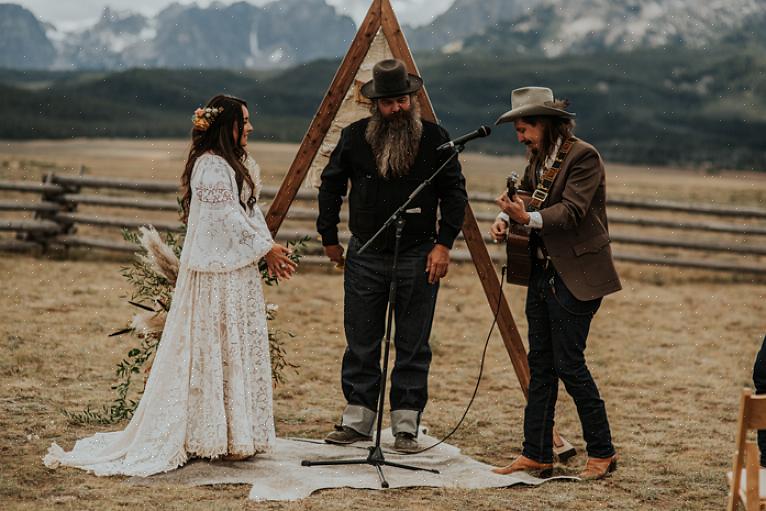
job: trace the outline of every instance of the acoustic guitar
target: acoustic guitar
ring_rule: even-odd
[[[523,286],[528,286],[531,269],[531,265],[529,247],[529,230],[523,226],[511,221],[506,239],[507,269],[506,279],[508,283]],[[518,173],[514,172],[507,179],[507,193],[509,198],[513,200],[514,196],[520,197],[527,206],[531,198],[531,193],[518,189],[519,178]]]

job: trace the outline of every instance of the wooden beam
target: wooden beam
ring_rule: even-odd
[[[78,194],[63,194],[62,199],[66,202],[81,205],[92,205],[123,208],[130,208],[146,210],[164,210],[177,211],[179,208],[178,202],[174,200],[158,200],[144,199],[140,197],[119,197],[98,195]]]
[[[27,251],[36,249],[41,248],[41,244],[36,242],[23,240],[13,239],[0,239],[0,252],[14,252]]]
[[[352,85],[357,72],[369,49],[380,26],[380,10],[381,0],[374,0],[354,39],[331,84],[298,150],[297,154],[284,179],[280,188],[265,217],[268,226],[273,236],[277,233],[298,190],[303,182],[328,130],[339,109],[346,94]]]
[[[757,235],[766,235],[766,227],[738,225],[736,224],[726,224],[706,222],[685,222],[673,220],[662,220],[643,217],[638,218],[634,216],[621,215],[612,213],[610,208],[608,215],[608,220],[610,225],[631,225],[643,227],[655,227],[672,229],[677,230],[693,230],[722,233],[737,234],[748,236]]]
[[[108,227],[129,228],[137,228],[143,226],[153,226],[160,231],[168,231],[179,232],[183,230],[183,225],[179,222],[173,221],[142,219],[132,219],[94,214],[70,213],[62,212],[55,216],[56,221],[65,224],[70,224],[77,223],[82,224]]]
[[[762,275],[766,275],[766,265],[742,265],[733,263],[703,260],[693,260],[685,258],[660,257],[654,256],[636,255],[615,251],[613,254],[614,259],[620,261],[651,265],[688,268],[717,271],[752,274]]]
[[[51,178],[54,183],[59,185],[79,188],[84,187],[101,188],[161,193],[178,193],[180,188],[180,184],[169,181],[145,180],[139,180],[120,178],[87,176],[55,175]]]
[[[635,199],[607,198],[607,204],[612,207],[632,208],[645,209],[656,211],[668,211],[719,216],[744,217],[766,219],[766,209],[747,207],[716,206],[704,204],[682,204],[659,200],[655,201]]]
[[[59,205],[53,202],[46,201],[28,202],[24,202],[9,200],[0,200],[0,211],[35,211],[54,212],[60,209]]]
[[[0,219],[0,231],[10,231],[36,233],[57,233],[61,231],[61,226],[55,222],[47,220],[24,220]]]
[[[316,201],[318,195],[316,190],[312,188],[311,190],[301,189],[297,190],[294,196],[294,200],[305,200]],[[275,198],[279,193],[281,187],[273,186],[264,186],[261,191],[260,196],[264,198]]]
[[[608,197],[606,201],[607,206],[611,208],[642,209],[652,211],[663,211],[678,212],[703,215],[766,219],[766,209],[751,207],[724,205],[712,205],[653,200],[630,199],[615,197]],[[497,195],[485,192],[477,192],[471,195],[474,202],[493,203]]]
[[[23,180],[0,180],[0,190],[4,190],[20,192],[43,193],[58,193],[63,192],[63,188],[53,184],[43,183],[39,183]]]
[[[502,338],[523,393],[527,397],[530,378],[530,373],[527,361],[526,351],[505,295],[501,295],[501,284],[470,205],[466,207],[465,220],[463,226],[463,234],[493,315],[497,314],[497,322]]]
[[[670,248],[690,250],[710,252],[722,252],[737,255],[766,255],[766,247],[741,244],[731,245],[723,243],[710,242],[706,241],[700,242],[681,240],[671,237],[663,238],[610,234],[611,241],[617,243]]]
[[[72,235],[60,235],[52,238],[51,243],[67,246],[75,246],[95,248],[123,252],[135,253],[140,251],[139,247],[132,243],[110,240]]]

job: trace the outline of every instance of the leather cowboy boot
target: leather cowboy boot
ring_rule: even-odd
[[[521,455],[512,462],[511,464],[504,467],[498,467],[491,469],[494,473],[506,475],[511,473],[523,471],[528,473],[537,472],[540,477],[550,477],[552,473],[553,463],[541,463]]]
[[[578,476],[583,480],[597,480],[605,477],[617,469],[618,454],[614,454],[613,456],[606,458],[588,458],[584,469]]]

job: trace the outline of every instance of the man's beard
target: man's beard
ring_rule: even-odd
[[[526,152],[527,160],[536,168],[544,163],[545,158],[544,154],[541,158],[541,153],[539,148],[530,144],[526,146]]]
[[[365,138],[372,148],[380,175],[385,178],[394,177],[400,177],[407,174],[415,162],[419,147],[422,131],[422,121],[420,117],[420,107],[416,98],[412,97],[410,111],[401,110],[385,119],[375,105],[372,110],[372,116],[366,129]]]

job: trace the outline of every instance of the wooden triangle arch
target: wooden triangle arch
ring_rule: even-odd
[[[294,160],[266,216],[267,223],[272,235],[276,235],[324,140],[346,95],[376,36],[381,28],[393,56],[405,62],[409,72],[419,75],[416,65],[389,0],[374,0],[330,86],[306,134]],[[462,231],[493,314],[497,304],[501,286],[470,204],[466,208],[466,213]],[[501,296],[498,317],[499,330],[525,397],[527,396],[530,376],[525,349],[506,299]],[[418,92],[423,118],[436,123],[436,118],[432,105],[424,87]]]

